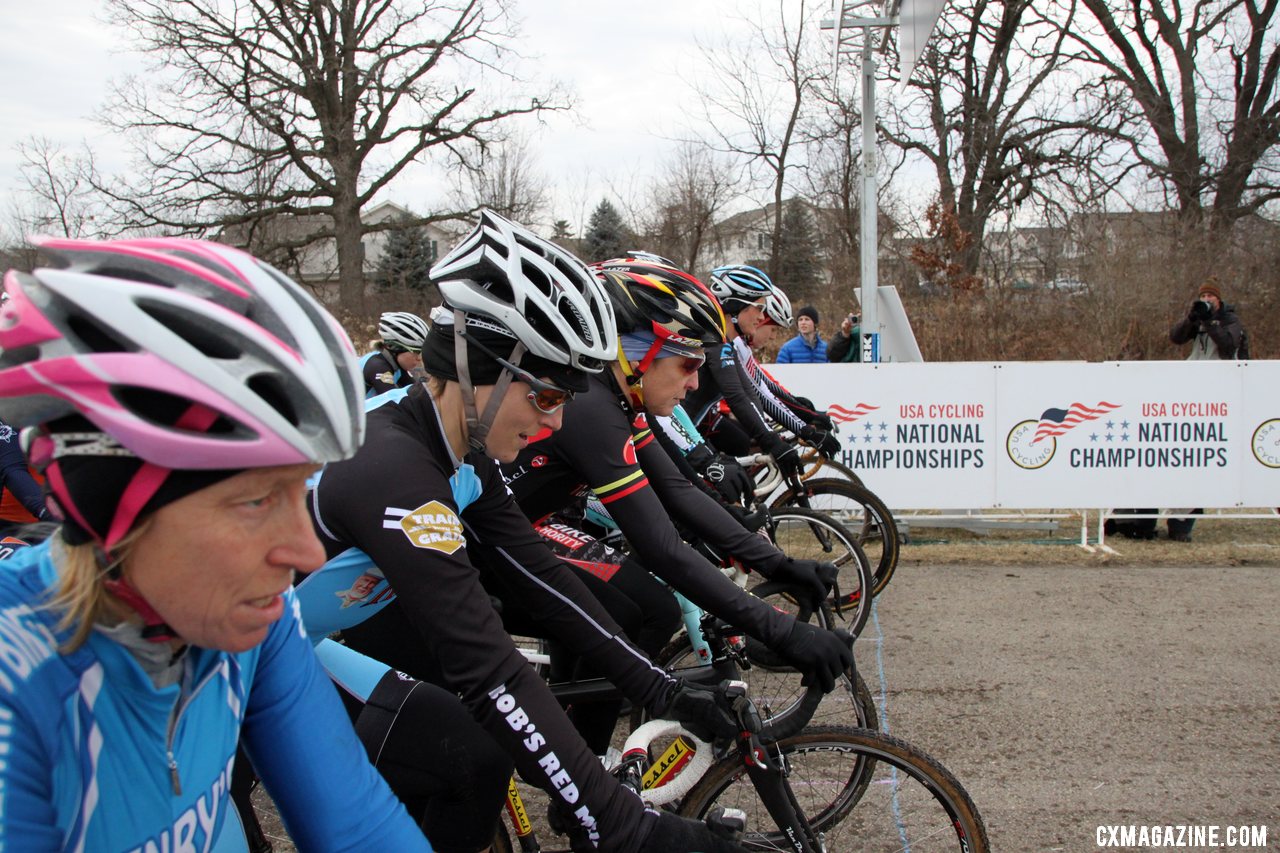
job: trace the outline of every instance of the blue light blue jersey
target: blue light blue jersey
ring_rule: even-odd
[[[56,649],[68,636],[56,630],[57,614],[39,607],[57,578],[47,545],[29,548],[0,563],[0,851],[228,851],[246,848],[229,794],[232,764],[242,728],[245,746],[281,812],[291,836],[301,849],[334,851],[375,849],[429,851],[429,844],[370,764],[302,629],[296,598],[287,593],[285,613],[258,647],[238,655],[192,647],[185,653],[181,683],[157,690],[128,650],[97,631],[74,653],[63,655]]]

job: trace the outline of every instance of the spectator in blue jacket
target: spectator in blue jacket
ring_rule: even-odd
[[[799,334],[784,344],[780,349],[777,360],[778,363],[827,363],[827,344],[818,333],[819,313],[813,306],[806,306],[797,313],[796,321]]]

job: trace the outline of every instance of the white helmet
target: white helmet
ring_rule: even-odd
[[[599,280],[577,257],[490,210],[481,210],[478,226],[430,270],[446,303],[456,310],[482,315],[503,325],[534,355],[581,371],[598,372],[617,355],[617,332],[612,304]]]
[[[127,452],[155,465],[177,469],[230,469],[334,461],[354,455],[364,431],[363,388],[351,343],[337,322],[305,291],[277,270],[239,250],[215,243],[169,238],[101,241],[43,238],[36,244],[62,267],[8,273],[4,285],[10,296],[0,311],[0,395],[6,420],[15,427],[31,426],[80,413]],[[177,402],[211,421],[205,428],[174,424],[161,415]]]
[[[379,336],[384,343],[407,350],[417,352],[422,350],[428,330],[427,324],[417,315],[407,312],[384,312],[380,318],[378,329]]]
[[[794,322],[791,303],[785,293],[775,287],[773,291],[765,298],[763,312],[767,319],[777,325],[786,328],[792,326]]]

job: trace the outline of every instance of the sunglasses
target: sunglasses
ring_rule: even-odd
[[[687,375],[691,375],[698,372],[705,363],[705,357],[686,357],[680,357],[681,371]]]
[[[574,392],[537,378],[527,371],[498,356],[474,338],[463,334],[470,346],[474,346],[495,361],[516,379],[529,385],[531,390],[526,396],[530,403],[539,411],[545,414],[553,414],[562,408],[574,398]]]

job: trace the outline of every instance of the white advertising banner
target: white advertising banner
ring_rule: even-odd
[[[1280,507],[1280,361],[1058,363],[1039,362],[816,365],[770,365],[766,368],[786,387],[828,409],[840,425],[843,458],[892,509],[1193,508]]]

